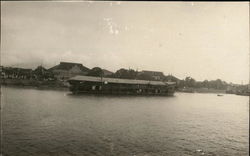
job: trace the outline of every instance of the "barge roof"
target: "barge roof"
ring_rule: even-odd
[[[142,84],[147,85],[145,84],[154,85],[174,85],[177,83],[173,82],[168,82],[156,81],[140,80],[125,79],[111,78],[102,77],[101,79],[101,77],[85,76],[77,76],[70,78],[69,81],[80,81],[97,82],[103,82],[112,83],[129,84]]]

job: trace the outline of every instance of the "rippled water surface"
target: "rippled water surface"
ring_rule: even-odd
[[[97,96],[85,95],[77,96],[69,94],[67,91],[59,91],[28,89],[3,87],[1,100],[2,104],[2,125],[3,127],[2,148],[4,155],[16,156],[43,155],[55,155],[62,156],[73,155],[90,156],[94,155],[105,156],[155,156],[168,155],[172,156],[195,155],[248,155],[249,151],[249,100],[247,96],[225,95],[220,97],[215,94],[208,94],[176,93],[174,97],[133,97]]]

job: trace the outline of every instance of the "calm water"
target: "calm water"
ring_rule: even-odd
[[[74,96],[65,91],[57,91],[15,88],[10,88],[2,87],[2,107],[3,143],[2,148],[4,155],[9,155],[13,156],[20,155],[26,156],[33,155],[37,156],[42,155],[55,155],[62,156],[73,155],[90,156],[94,155],[105,156],[155,156],[168,155],[172,156],[195,155],[231,155],[233,156],[248,155],[249,151],[249,110],[248,97],[232,95],[226,95],[219,97],[215,94],[202,94],[176,93],[174,97],[125,97],[83,96]]]

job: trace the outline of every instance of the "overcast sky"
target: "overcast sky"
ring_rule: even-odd
[[[189,75],[197,80],[214,79],[219,78],[228,82],[239,83],[248,83],[249,77],[249,3],[245,2],[223,2],[219,3],[213,2],[142,2],[50,2],[1,2],[1,64],[5,66],[14,66],[30,68],[34,68],[38,65],[42,65],[48,68],[57,64],[61,61],[68,61],[81,63],[85,66],[91,68],[98,66],[113,71],[123,68],[131,68],[141,70],[153,70],[162,71],[166,74],[172,74],[182,79]]]

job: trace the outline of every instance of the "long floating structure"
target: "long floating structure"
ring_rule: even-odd
[[[114,78],[98,77],[88,76],[76,76],[72,78],[68,80],[68,81],[70,85],[70,91],[75,94],[83,93],[90,94],[104,94],[125,95],[154,95],[169,96],[173,96],[175,91],[175,87],[176,83],[174,82],[151,81],[143,80],[122,79]]]

